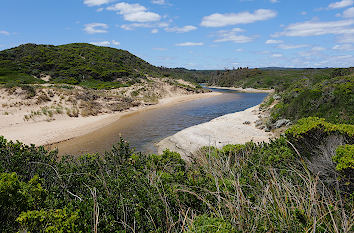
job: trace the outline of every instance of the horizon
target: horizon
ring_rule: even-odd
[[[126,50],[155,66],[201,70],[220,70],[240,67],[263,68],[312,68],[349,67],[354,65],[354,0],[299,1],[273,0],[225,0],[217,2],[198,2],[158,0],[131,1],[105,0],[53,1],[39,0],[34,3],[21,0],[4,2],[6,11],[0,17],[0,51],[28,43],[59,45],[73,43],[86,43]]]

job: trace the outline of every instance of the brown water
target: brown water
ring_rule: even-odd
[[[91,133],[75,138],[71,140],[59,143],[53,146],[59,149],[59,154],[69,154],[76,155],[84,153],[90,153],[103,152],[111,149],[114,144],[118,142],[121,136],[131,144],[138,151],[150,153],[156,153],[156,149],[155,144],[164,138],[172,135],[188,127],[206,122],[218,117],[226,114],[244,110],[250,107],[260,104],[267,95],[264,93],[241,93],[234,91],[219,89],[211,89],[214,91],[223,92],[223,94],[206,98],[199,99],[160,108],[145,110],[123,116],[115,122]]]

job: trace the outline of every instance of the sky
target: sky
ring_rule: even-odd
[[[1,0],[0,29],[0,51],[26,43],[47,44],[57,45],[81,42],[127,50],[154,65],[168,67],[184,67],[190,69],[220,69],[238,67],[345,67],[354,66],[354,0],[123,0]]]

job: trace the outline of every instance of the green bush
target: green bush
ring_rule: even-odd
[[[32,179],[27,182],[20,181],[19,176],[15,173],[0,173],[0,232],[13,232],[17,230],[19,225],[14,221],[21,212],[29,210],[35,210],[41,208],[44,204],[47,194],[46,190],[44,190],[37,175],[32,178]]]
[[[207,233],[205,232],[212,233],[226,233],[239,232],[234,228],[233,228],[232,224],[224,219],[220,218],[210,217],[205,215],[201,215],[199,216],[198,216],[194,219],[192,224],[188,228],[187,232],[190,233]]]
[[[353,138],[354,136],[354,125],[344,124],[334,124],[327,122],[324,118],[312,117],[307,117],[309,118],[305,118],[298,121],[297,124],[290,128],[286,131],[287,136],[294,138],[301,138],[308,134],[312,131],[316,130],[320,130],[324,132],[325,133],[333,133],[337,132],[341,134],[347,135],[349,137]]]
[[[20,224],[20,232],[40,232],[46,233],[69,232],[83,232],[79,230],[79,226],[78,222],[80,221],[79,211],[69,211],[66,207],[65,209],[47,210],[39,210],[29,211],[21,213],[19,217],[15,220]]]
[[[336,154],[333,158],[333,161],[337,163],[336,168],[338,171],[342,171],[348,169],[354,169],[354,145],[343,145],[336,148]]]

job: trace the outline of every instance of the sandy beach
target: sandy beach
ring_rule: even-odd
[[[169,149],[180,153],[183,159],[188,160],[189,157],[200,148],[204,146],[212,146],[220,148],[228,144],[242,144],[250,141],[257,142],[268,141],[273,135],[255,127],[255,121],[258,120],[259,109],[259,105],[253,107],[240,112],[225,115],[217,118],[205,123],[190,127],[162,140],[157,144],[159,153],[166,149]],[[247,120],[249,124],[244,124]]]
[[[105,126],[117,120],[124,115],[129,114],[133,112],[165,106],[193,100],[201,98],[205,98],[222,94],[215,92],[208,93],[194,94],[186,95],[182,95],[160,99],[158,104],[146,106],[135,107],[122,112],[107,114],[103,114],[96,116],[92,116],[84,117],[80,116],[76,118],[68,117],[64,115],[53,121],[23,121],[23,110],[6,115],[2,115],[0,119],[0,135],[5,137],[6,139],[15,141],[18,140],[26,144],[46,145],[70,139],[87,134]]]

